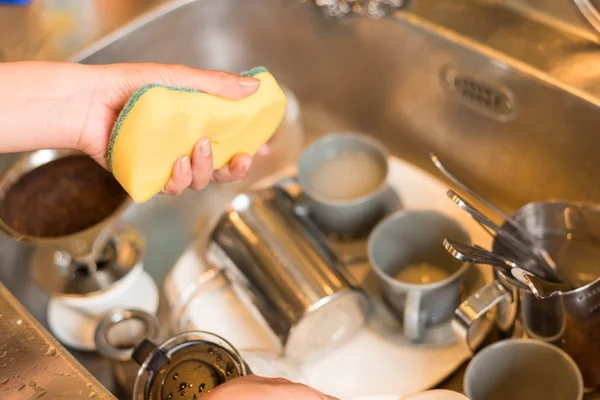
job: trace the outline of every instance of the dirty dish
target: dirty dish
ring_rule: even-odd
[[[96,315],[87,312],[83,309],[67,303],[60,297],[51,297],[48,307],[47,316],[50,332],[64,345],[74,349],[92,351],[96,349],[94,341],[94,334],[98,323],[103,314],[99,312],[98,304],[95,309]],[[157,285],[148,273],[141,270],[139,276],[129,285],[127,290],[121,293],[109,302],[103,304],[104,313],[115,307],[132,308],[139,309],[154,315],[158,308],[159,297]]]
[[[583,378],[574,361],[563,351],[556,347],[541,341],[526,339],[508,339],[493,344],[480,351],[469,364],[465,373],[463,386],[469,399],[474,400],[528,400],[533,399],[556,400],[581,400],[583,396]]]
[[[366,135],[357,133],[330,133],[310,145],[301,155],[298,165],[297,180],[303,191],[311,201],[309,206],[311,216],[316,224],[326,232],[349,236],[357,236],[363,234],[372,228],[385,211],[385,199],[387,191],[388,163],[388,153],[382,144]]]
[[[442,244],[445,238],[453,238],[465,243],[470,242],[469,234],[457,221],[436,211],[426,210],[412,210],[398,212],[383,220],[370,235],[368,245],[368,255],[371,266],[377,277],[386,303],[397,315],[404,327],[403,332],[408,339],[418,342],[422,340],[428,328],[450,319],[454,311],[460,303],[462,277],[471,265],[457,260],[448,254]]]

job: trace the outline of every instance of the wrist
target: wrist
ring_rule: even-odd
[[[97,68],[73,63],[28,61],[22,62],[0,64],[0,106],[3,116],[0,120],[0,143],[2,143],[2,152],[27,151],[42,148],[78,148],[79,134],[85,121],[85,117],[91,105],[91,97],[89,93],[95,91]]]

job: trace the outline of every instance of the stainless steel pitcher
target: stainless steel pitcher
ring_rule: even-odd
[[[488,312],[493,310],[496,324],[505,336],[535,338],[555,345],[566,351],[576,362],[582,373],[585,386],[589,388],[600,387],[600,206],[556,201],[531,203],[516,211],[514,217],[528,232],[532,234],[557,262],[559,272],[578,288],[546,298],[538,298],[528,289],[514,279],[495,271],[495,280],[482,288],[461,304],[454,314],[453,327],[458,336],[472,350],[478,347],[484,338],[479,327],[483,318],[489,317]],[[500,252],[499,243],[494,242],[494,251]]]
[[[260,315],[281,341],[286,357],[305,360],[315,354],[328,350],[350,338],[364,325],[370,306],[368,298],[327,245],[316,227],[310,223],[304,208],[297,208],[293,197],[281,187],[275,186],[260,191],[241,194],[234,199],[212,233],[209,249],[211,256],[225,271],[227,277],[240,298]]]

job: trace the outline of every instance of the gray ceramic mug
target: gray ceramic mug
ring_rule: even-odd
[[[541,341],[530,339],[508,339],[493,344],[480,351],[469,364],[465,373],[464,382],[464,389],[469,399],[474,400],[531,400],[535,399],[552,400],[581,400],[583,396],[583,378],[574,361],[561,349]]]
[[[412,341],[420,341],[424,337],[427,327],[449,320],[460,303],[462,277],[470,266],[455,259],[447,253],[443,245],[444,238],[452,239],[470,245],[470,237],[464,228],[452,218],[434,211],[399,211],[380,222],[371,234],[368,243],[368,255],[371,266],[377,277],[387,304],[403,323],[404,335]],[[406,270],[416,265],[424,265],[424,268]],[[424,273],[421,278],[418,273]]]
[[[385,199],[388,188],[387,180],[388,172],[388,153],[382,144],[366,135],[355,133],[331,133],[315,141],[304,151],[299,159],[297,181],[310,201],[309,208],[311,217],[318,226],[325,232],[351,236],[359,236],[369,231],[385,213]],[[314,175],[326,162],[345,154],[351,157],[355,154],[369,157],[374,174],[370,190],[350,198],[337,198],[326,194],[314,186]],[[345,173],[354,174],[345,169]],[[336,181],[329,184],[335,185]]]

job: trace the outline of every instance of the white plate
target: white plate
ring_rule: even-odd
[[[48,307],[47,317],[50,330],[57,340],[64,345],[77,350],[95,351],[94,334],[100,317],[89,314],[82,310],[67,304],[59,297],[51,297]],[[129,289],[125,291],[116,299],[118,307],[139,309],[152,314],[156,313],[158,307],[159,297],[157,285],[149,274],[142,270]],[[97,303],[94,308],[97,309]]]
[[[432,388],[449,375],[470,357],[469,351],[454,343],[454,337],[448,323],[431,329],[424,344],[416,345],[403,339],[397,322],[383,305],[377,303],[376,312],[369,325],[347,343],[317,360],[303,366],[304,382],[327,394],[344,399],[350,399],[378,395],[382,393],[398,393],[394,400]],[[250,313],[233,295],[230,288],[225,287],[211,293],[206,293],[194,300],[190,312],[190,328],[216,330],[235,346],[250,348],[272,348],[273,344],[266,339],[266,334],[258,323],[243,323],[251,318]],[[453,204],[446,195],[447,185],[402,160],[391,157],[390,162],[389,184],[399,193],[404,209],[427,209],[439,211],[461,222],[471,235],[472,242],[485,247],[490,246],[490,238],[470,216]],[[199,274],[207,268],[201,246],[194,244],[180,259],[169,275],[165,284],[165,291],[171,304]],[[369,278],[369,269],[366,264],[351,266],[349,271],[362,281],[366,279],[368,288],[373,282]],[[474,274],[475,278],[471,286],[472,290],[492,279],[492,272],[488,267]],[[296,173],[293,167],[282,173],[288,176]],[[207,238],[199,237],[198,242],[202,243]],[[271,177],[271,183],[277,181],[278,177]],[[217,300],[214,296],[224,296]]]

